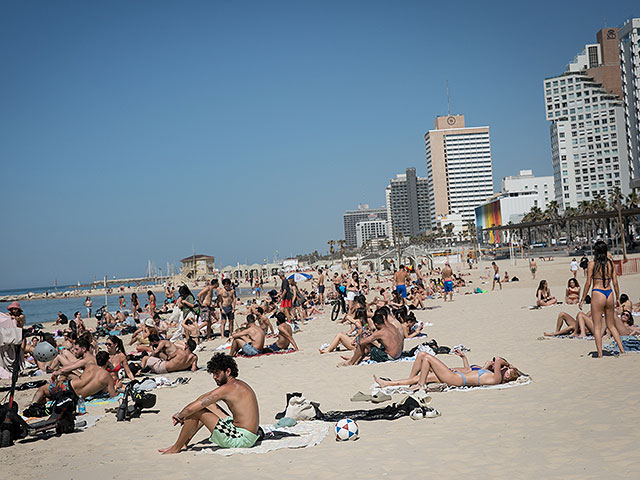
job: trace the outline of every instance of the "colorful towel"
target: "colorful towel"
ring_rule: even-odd
[[[118,402],[123,396],[123,394],[119,394],[115,397],[109,397],[105,394],[97,394],[99,395],[90,396],[85,399],[85,404],[93,406],[98,406],[107,405]]]
[[[256,355],[250,356],[244,355],[241,350],[238,352],[238,356],[241,357],[248,358],[252,358],[264,356],[275,355],[291,353],[295,351],[293,348],[289,348],[289,349],[276,352],[271,352],[261,353]]]

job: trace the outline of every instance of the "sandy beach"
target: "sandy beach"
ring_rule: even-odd
[[[432,323],[425,332],[444,346],[465,345],[470,362],[480,364],[495,355],[503,356],[533,378],[532,384],[499,390],[492,389],[431,393],[433,406],[443,414],[435,419],[359,422],[360,438],[354,442],[336,442],[331,433],[319,445],[304,449],[284,449],[261,455],[198,455],[189,451],[170,456],[160,456],[156,449],[173,444],[179,430],[171,424],[171,414],[216,385],[203,367],[222,340],[207,341],[205,351],[198,352],[200,371],[169,373],[166,377],[191,376],[189,384],[155,391],[159,413],[144,413],[141,418],[118,423],[111,412],[86,431],[43,440],[29,440],[0,451],[4,478],[39,479],[184,478],[252,476],[256,478],[411,478],[468,475],[472,478],[636,478],[640,461],[637,456],[640,399],[637,384],[640,354],[594,359],[587,354],[595,350],[594,342],[580,339],[539,339],[545,331],[553,331],[557,315],[564,310],[575,316],[577,305],[563,305],[534,310],[524,308],[535,303],[535,292],[539,279],[547,279],[554,295],[563,299],[571,258],[558,258],[550,262],[538,261],[537,279],[532,280],[525,260],[514,266],[507,260],[499,261],[500,270],[520,279],[492,292],[490,283],[481,284],[480,274],[488,276],[490,262],[483,262],[480,269],[468,270],[454,265],[454,270],[469,273],[470,284],[448,304],[439,299],[425,302],[434,309],[414,311],[418,320]],[[308,399],[319,402],[322,411],[375,407],[371,404],[350,402],[350,397],[357,391],[369,392],[373,374],[405,379],[412,364],[406,362],[338,368],[340,353],[320,355],[317,349],[345,326],[329,321],[327,306],[324,315],[308,322],[295,337],[301,351],[290,354],[238,359],[240,377],[255,389],[260,404],[261,424],[274,424],[274,415],[284,408],[286,392],[303,392]],[[640,275],[620,276],[620,290],[637,303],[640,290]],[[16,394],[19,405],[26,406],[34,393],[30,390]],[[461,365],[456,355],[438,355],[449,366]],[[104,407],[87,407],[90,415],[104,414]],[[405,350],[426,340],[412,339],[405,342]],[[464,295],[480,285],[488,293]],[[209,435],[203,429],[193,440],[200,441]],[[581,271],[577,280],[584,282]]]

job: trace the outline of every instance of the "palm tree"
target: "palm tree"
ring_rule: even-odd
[[[333,258],[333,254],[335,253],[334,245],[336,244],[336,241],[333,240],[329,240],[327,243],[329,244],[330,248],[330,252]]]

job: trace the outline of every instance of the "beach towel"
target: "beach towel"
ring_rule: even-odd
[[[484,390],[489,389],[502,389],[531,384],[531,377],[522,375],[515,381],[504,384],[494,385],[468,386],[457,387],[455,386],[445,386],[438,390],[443,392],[456,391]],[[374,383],[371,387],[371,394],[382,393],[389,395],[396,394],[408,394],[413,393],[409,386],[397,386],[381,387],[377,384]]]
[[[243,354],[242,350],[239,351],[238,354],[239,357],[250,358],[252,358],[264,356],[275,355],[291,353],[295,351],[293,348],[288,348],[290,349],[283,350],[276,352],[270,352],[260,353],[256,355],[248,356]]]
[[[114,397],[109,397],[108,394],[100,394],[87,397],[85,400],[86,405],[96,406],[100,406],[107,405],[118,402],[124,395],[121,393]]]
[[[327,435],[332,426],[324,422],[314,421],[298,422],[295,426],[289,427],[277,427],[274,425],[265,425],[261,427],[265,433],[265,438],[257,443],[252,448],[223,448],[219,447],[208,440],[199,443],[192,447],[196,454],[213,454],[227,456],[238,454],[262,454],[277,450],[288,448],[306,448],[314,446],[320,443]]]
[[[621,336],[622,343],[625,351],[639,353],[640,351],[640,339],[634,336]],[[603,346],[605,350],[615,354],[619,354],[620,350],[614,340],[613,342]]]

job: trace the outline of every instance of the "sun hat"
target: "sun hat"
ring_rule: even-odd
[[[151,327],[155,327],[155,323],[153,319],[149,318],[147,318],[144,323],[146,326]]]
[[[22,313],[22,310],[20,306],[19,302],[15,301],[10,304],[9,305],[7,308],[9,311],[13,309],[19,309]]]

